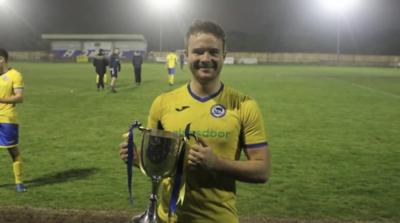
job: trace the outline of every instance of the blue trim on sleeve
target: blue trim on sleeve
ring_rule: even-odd
[[[245,148],[249,149],[253,149],[265,146],[268,146],[268,142],[262,142],[264,143],[251,144],[247,144],[246,143]]]

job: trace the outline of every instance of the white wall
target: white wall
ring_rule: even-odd
[[[114,47],[123,50],[132,50],[137,51],[135,50],[142,51],[147,51],[147,44],[145,42],[133,41],[115,41],[114,43]]]
[[[51,42],[51,49],[54,50],[80,50],[82,49],[82,45],[80,41],[55,41]]]

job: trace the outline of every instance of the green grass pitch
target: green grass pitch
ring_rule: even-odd
[[[387,221],[400,222],[400,69],[380,68],[263,65],[255,66],[226,65],[221,75],[225,84],[232,86],[256,99],[262,111],[268,133],[273,165],[272,177],[266,185],[238,183],[238,208],[240,216],[265,216],[275,218],[315,219]],[[118,145],[122,140],[121,136],[135,118],[145,123],[150,103],[160,93],[171,89],[167,83],[167,75],[164,66],[159,64],[144,64],[142,87],[133,86],[133,73],[131,64],[123,64],[117,85],[118,93],[114,94],[107,89],[103,92],[96,92],[94,69],[90,64],[38,63],[11,63],[25,76],[25,102],[17,105],[20,124],[20,145],[24,162],[24,177],[28,189],[27,193],[17,194],[14,190],[11,160],[6,150],[0,151],[0,206],[17,206],[62,209],[107,210],[140,212],[146,208],[150,182],[135,168],[133,189],[136,201],[134,208],[128,204],[125,165],[118,158]],[[184,71],[177,70],[175,87],[182,85],[191,77],[186,66]]]

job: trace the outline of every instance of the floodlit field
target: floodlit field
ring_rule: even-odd
[[[242,218],[251,219],[260,218],[341,221],[377,221],[400,222],[400,69],[308,66],[252,66],[226,65],[222,73],[223,82],[256,98],[263,113],[269,136],[269,142],[272,153],[273,171],[269,182],[265,185],[238,183],[238,209]],[[172,89],[167,83],[167,76],[164,66],[159,64],[144,64],[142,87],[133,86],[133,73],[131,64],[124,64],[117,85],[118,93],[114,94],[107,89],[103,92],[96,92],[94,68],[89,64],[11,63],[24,74],[25,82],[25,102],[17,106],[20,123],[20,144],[24,162],[24,174],[28,192],[18,195],[14,190],[11,160],[6,151],[0,151],[0,206],[4,208],[13,207],[23,207],[84,210],[102,210],[138,213],[146,208],[150,183],[136,168],[133,187],[136,202],[134,208],[128,204],[125,167],[118,155],[118,145],[131,122],[136,119],[145,122],[150,103],[159,93]],[[186,66],[184,71],[178,70],[176,87],[186,83],[191,76]]]

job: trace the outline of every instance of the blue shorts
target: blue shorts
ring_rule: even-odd
[[[18,124],[10,123],[0,123],[0,148],[12,148],[17,146],[18,144],[19,133],[18,128]]]
[[[168,74],[171,75],[175,74],[176,70],[175,68],[168,68]]]

